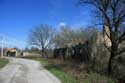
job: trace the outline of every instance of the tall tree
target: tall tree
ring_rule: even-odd
[[[76,45],[80,43],[85,41],[85,37],[83,37],[85,33],[84,29],[79,29],[81,28],[76,29],[70,28],[72,27],[64,26],[60,28],[60,30],[56,35],[54,40],[55,44],[59,47],[70,46]]]
[[[38,47],[40,50],[41,48],[42,54],[42,56],[47,56],[46,52],[46,48],[47,49],[51,47],[53,43],[52,43],[54,35],[54,31],[55,32],[53,27],[52,27],[48,25],[43,25],[43,24],[39,26],[32,29],[29,36],[29,43],[30,45]]]
[[[93,6],[93,9],[97,11],[98,16],[101,18],[103,26],[105,26],[102,28],[105,28],[106,25],[109,29],[109,33],[105,32],[107,36],[110,40],[111,42],[111,46],[109,47],[107,47],[110,52],[110,55],[108,67],[108,73],[110,76],[112,69],[112,61],[114,58],[115,57],[121,54],[125,51],[125,48],[119,49],[119,46],[123,41],[125,37],[125,25],[124,27],[125,21],[125,0],[80,0],[80,3],[84,5],[88,5],[91,6],[89,5]]]

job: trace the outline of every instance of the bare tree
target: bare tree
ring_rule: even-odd
[[[72,43],[72,38],[73,40],[75,36],[75,32],[70,28],[72,27],[64,26],[62,27],[61,27],[59,32],[57,32],[57,34],[55,36],[54,41],[57,47],[64,47],[68,45],[70,43]]]
[[[57,32],[56,36],[55,34],[54,42],[58,48],[59,47],[72,46],[78,45],[80,42],[81,44],[85,43],[85,41],[92,39],[91,36],[99,31],[95,28],[91,27],[83,28],[83,27],[75,29],[71,27],[66,26],[62,26],[64,27],[61,27],[59,32]],[[93,39],[95,38],[96,39],[94,36]]]
[[[48,58],[46,51],[46,50],[52,46],[53,45],[52,40],[53,42],[54,32],[55,32],[53,27],[52,27],[48,25],[43,25],[43,24],[39,26],[32,29],[30,34],[29,37],[29,43],[30,45],[38,47],[40,50],[41,48],[42,54],[42,56],[47,56]]]
[[[109,34],[106,32],[105,32],[107,36],[110,40],[111,42],[111,46],[109,47],[107,47],[110,52],[110,55],[108,67],[108,73],[110,76],[112,69],[112,61],[114,58],[115,57],[121,54],[125,51],[125,48],[119,49],[119,46],[123,41],[125,37],[125,25],[124,27],[125,21],[125,0],[80,0],[80,3],[84,5],[85,3],[85,5],[89,5],[93,6],[93,9],[99,12],[96,13],[98,13],[98,17],[100,17],[102,21],[102,23],[104,27],[104,29],[106,25],[109,29]]]

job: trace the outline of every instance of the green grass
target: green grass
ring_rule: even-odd
[[[0,68],[4,67],[5,65],[9,63],[10,62],[6,59],[2,59],[4,58],[0,59]]]
[[[47,65],[44,67],[47,69],[56,76],[63,82],[61,83],[81,83],[79,81],[74,78],[70,75],[65,72],[61,69],[51,64]]]

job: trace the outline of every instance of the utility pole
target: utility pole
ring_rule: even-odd
[[[3,56],[3,49],[4,39],[5,38],[1,37],[1,59]]]

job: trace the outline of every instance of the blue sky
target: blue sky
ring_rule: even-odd
[[[25,41],[26,43],[30,29],[41,24],[48,24],[53,26],[57,28],[61,24],[66,24],[70,26],[74,26],[75,27],[84,25],[82,26],[84,26],[88,25],[90,21],[90,12],[87,7],[82,7],[78,6],[78,0],[0,0],[0,33],[3,33],[8,35],[9,36],[13,37],[18,40]]]

